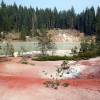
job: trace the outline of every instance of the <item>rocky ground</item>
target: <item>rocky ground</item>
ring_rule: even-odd
[[[82,60],[77,62],[73,61],[71,61],[69,62],[70,66],[76,68],[78,71],[77,78],[74,77],[66,79],[66,78],[61,82],[68,82],[70,85],[67,87],[59,86],[59,88],[57,89],[50,88],[44,87],[46,86],[42,83],[48,80],[50,80],[48,76],[54,73],[56,69],[57,65],[58,67],[61,65],[62,61],[40,61],[42,62],[28,60],[29,64],[24,64],[18,63],[21,59],[20,57],[17,57],[13,58],[9,58],[9,61],[4,62],[0,63],[0,100],[100,100],[100,57],[95,58],[87,60]],[[44,75],[43,71],[47,72]]]

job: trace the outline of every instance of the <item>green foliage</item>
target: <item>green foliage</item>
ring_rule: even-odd
[[[97,44],[92,40],[91,41],[91,42],[82,41],[80,45],[81,45],[80,50],[80,52],[83,52],[96,50],[99,48]]]
[[[31,60],[42,61],[51,61],[64,60],[77,60],[82,59],[80,57],[73,55],[75,56],[46,56],[42,57],[34,58]]]
[[[63,70],[69,69],[69,66],[68,61],[63,61],[63,64],[62,62],[61,66]]]
[[[14,49],[13,44],[9,43],[6,43],[6,46],[4,47],[5,55],[8,56],[9,55],[10,56],[14,56]]]
[[[66,87],[70,84],[66,82],[62,84],[61,80],[63,79],[63,75],[66,74],[68,74],[69,72],[69,67],[70,67],[68,63],[68,61],[63,61],[63,64],[62,62],[61,67],[56,70],[56,78],[53,77],[53,75],[50,75],[51,78],[53,78],[52,81],[47,81],[43,83],[46,87],[57,89],[59,89],[57,88],[61,85],[65,87]],[[67,69],[66,67],[67,65]],[[45,72],[44,70],[43,72]],[[65,70],[65,68],[66,68],[66,69]],[[67,72],[68,73],[66,73],[66,72]],[[59,80],[59,78],[60,78],[60,79]]]
[[[24,61],[23,60],[22,64],[28,64],[28,62]]]
[[[96,36],[96,41],[100,49],[100,7],[97,8],[96,21],[96,29],[97,33]]]
[[[19,50],[18,52],[18,56],[21,56],[21,52]]]
[[[24,26],[22,26],[21,34],[20,35],[20,39],[24,41],[26,40],[26,34]]]
[[[11,17],[6,16],[5,18],[4,16],[4,23],[5,29],[6,31],[10,31],[10,26],[11,28],[12,22]]]
[[[38,34],[38,39],[39,43],[38,41],[38,47],[41,52],[42,56],[43,56],[47,55],[47,51],[50,50],[54,49],[54,44],[51,39],[51,35],[48,35],[47,32],[45,24],[42,24],[39,35]]]
[[[56,7],[55,6],[53,10],[49,9],[51,8],[40,9],[36,8],[36,10],[33,8],[32,7],[28,8],[25,6],[24,7],[21,5],[18,7],[14,1],[14,4],[12,5],[6,5],[3,0],[1,3],[0,12],[0,31],[9,31],[14,28],[17,31],[22,31],[22,25],[24,25],[25,31],[26,32],[25,34],[29,36],[37,36],[37,32],[36,31],[41,28],[41,24],[45,24],[47,29],[58,28],[67,29],[65,28],[70,29],[68,28],[72,29],[74,28],[80,31],[80,32],[84,32],[87,35],[91,35],[95,33],[97,29],[99,23],[98,23],[100,15],[99,14],[99,8],[97,9],[97,13],[95,17],[95,11],[93,6],[90,8],[86,8],[86,10],[85,10],[79,14],[76,14],[74,8],[75,7],[70,7],[72,8],[66,11],[67,10],[65,10],[58,12]],[[25,36],[23,39],[21,36],[21,40],[25,40]],[[30,30],[33,33],[31,34],[30,35]]]
[[[1,45],[0,48],[1,49],[2,49]]]
[[[66,82],[66,83],[61,84],[65,87],[66,87],[70,84]]]
[[[21,48],[22,56],[24,52],[25,54],[27,51],[22,45]]]
[[[18,51],[18,56],[21,56],[23,58],[18,62],[22,62],[22,64],[28,64],[27,60],[28,62],[28,57],[29,57],[27,53],[27,50],[23,47],[21,47],[21,51]]]
[[[9,47],[9,54],[10,56],[14,56],[14,48],[12,44],[10,44]]]
[[[96,50],[90,51],[88,51],[81,53],[80,52],[78,56],[83,59],[86,59],[95,57],[100,56],[100,49]]]
[[[79,51],[78,57],[83,58],[81,59],[86,59],[99,56],[100,54],[100,50],[98,45],[99,44],[95,43],[92,39],[91,42],[87,42],[83,41],[81,43],[80,53]]]
[[[19,38],[14,38],[11,40],[19,40]]]
[[[21,50],[18,51],[18,56],[22,56],[26,55],[27,50],[22,46],[21,45]]]
[[[100,56],[100,49],[95,49],[91,51],[88,50],[84,52],[80,52],[78,55],[68,56],[46,56],[42,57],[34,58],[31,60],[42,61],[52,61],[65,60],[77,60],[86,59],[94,57]]]
[[[77,54],[78,52],[77,51],[77,47],[75,45],[75,47],[71,49],[72,54]]]
[[[1,45],[0,48],[1,49],[2,49]],[[1,52],[0,51],[0,53],[1,53]]]

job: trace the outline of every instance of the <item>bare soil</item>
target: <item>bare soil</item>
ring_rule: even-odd
[[[80,31],[78,31],[74,29],[63,29],[57,28],[59,29],[54,29],[48,30],[48,34],[51,34],[52,35],[52,39],[51,37],[52,41],[57,42],[80,42],[84,36],[84,34],[79,32]],[[19,36],[20,38],[19,34],[21,33],[16,33],[10,32],[12,33],[7,33],[9,34],[5,35],[5,39],[2,41],[11,41],[9,42],[16,41],[16,42],[20,41]],[[28,36],[26,36],[26,41],[37,41],[36,37],[33,38],[32,36],[32,38]]]
[[[22,59],[19,57],[14,57],[16,58],[11,57],[8,61],[0,63],[0,100],[100,100],[100,57],[95,58],[87,60],[83,60],[76,62],[74,61],[70,62],[70,66],[74,66],[75,65],[77,67],[76,65],[80,65],[80,67],[84,65],[85,67],[85,69],[80,72],[78,76],[79,76],[78,78],[74,78],[66,79],[62,80],[62,82],[68,82],[70,85],[67,87],[59,86],[59,88],[57,90],[52,88],[48,88],[44,86],[43,82],[44,82],[51,79],[45,76],[48,76],[48,74],[52,74],[56,68],[56,66],[61,66],[59,65],[63,62],[61,61],[40,61],[42,62],[37,61],[33,61],[30,59],[28,60],[29,64],[25,64],[17,63]],[[47,75],[44,74],[43,71],[47,72]]]

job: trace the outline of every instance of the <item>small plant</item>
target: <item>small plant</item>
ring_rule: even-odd
[[[72,54],[77,54],[78,53],[77,50],[78,49],[75,45],[75,47],[71,49]]]
[[[36,64],[30,64],[34,66]]]
[[[65,87],[66,87],[70,84],[66,82],[66,83],[61,84]]]
[[[62,69],[65,70],[69,69],[70,65],[69,67],[68,61],[63,61],[63,63],[61,65]]]
[[[28,51],[23,47],[21,47],[22,53],[22,59],[18,62],[21,62],[25,64],[28,64],[27,59],[28,61],[28,54],[26,52]],[[20,54],[20,50],[18,54],[19,56]]]
[[[21,56],[21,52],[19,50],[18,52],[18,56]]]
[[[63,75],[65,74],[69,74],[69,70],[70,66],[69,67],[68,61],[63,61],[63,64],[62,62],[61,67],[56,70],[56,78],[53,77],[53,75],[50,75],[51,79],[52,78],[54,79],[51,81],[47,81],[43,83],[46,87],[50,87],[56,89],[58,89],[58,85],[59,87],[61,85],[61,81],[59,81],[63,79]],[[62,86],[67,87],[69,84],[70,83],[63,83]],[[47,73],[44,71],[43,71],[43,73]],[[47,74],[45,74],[45,75],[46,75]]]
[[[14,50],[13,43],[12,45],[9,41],[7,44],[6,42],[6,45],[3,49],[5,53],[5,60],[9,59],[8,58],[8,56],[14,56]]]
[[[0,48],[1,49],[2,49],[1,45]]]
[[[28,62],[22,62],[22,64],[28,64]]]

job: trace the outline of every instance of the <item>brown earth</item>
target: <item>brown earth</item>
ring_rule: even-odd
[[[55,42],[74,42],[77,41],[75,42],[81,41],[84,36],[84,34],[79,32],[80,31],[78,31],[74,29],[61,29],[57,28],[59,29],[54,29],[48,30],[48,34],[51,34],[52,36],[52,40]],[[11,41],[9,42],[14,41],[19,41],[19,37],[20,33],[11,32],[9,33],[6,35],[5,34],[5,39],[2,41]],[[28,36],[26,36],[26,41],[37,41],[36,37],[32,38]],[[2,33],[3,35],[3,32]]]
[[[84,65],[85,67],[85,69],[79,73],[79,77],[77,78],[65,79],[61,82],[67,82],[70,84],[68,87],[58,86],[60,87],[56,90],[52,88],[48,88],[44,86],[43,82],[50,80],[46,75],[44,75],[43,71],[47,72],[48,74],[52,74],[53,71],[57,69],[56,68],[55,66],[61,66],[59,65],[63,62],[61,61],[40,61],[42,62],[36,61],[31,61],[30,59],[28,60],[29,64],[22,64],[18,63],[21,59],[20,57],[17,57],[13,58],[9,58],[9,60],[5,62],[0,63],[0,100],[100,100],[100,57],[88,60],[82,60],[78,62],[74,62],[76,61],[70,63],[70,66],[76,65],[80,65],[80,67]]]

